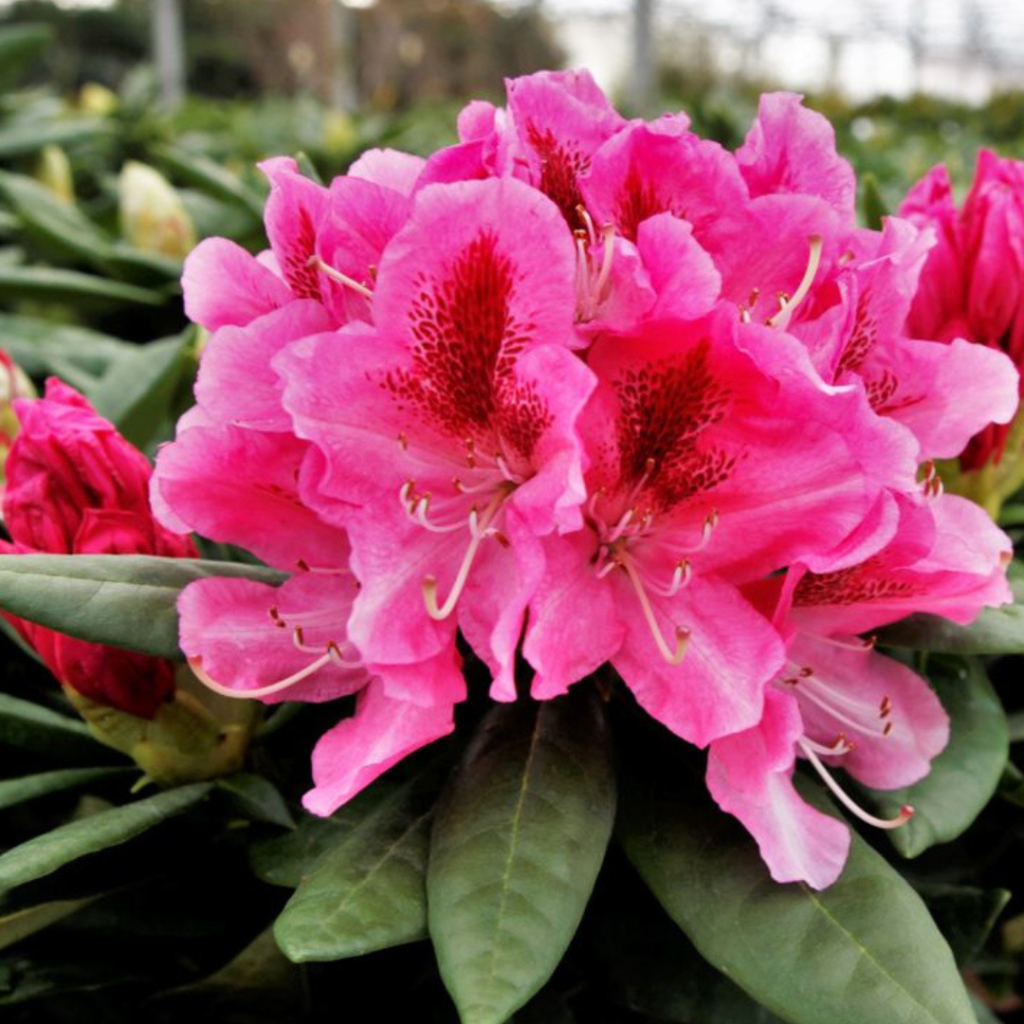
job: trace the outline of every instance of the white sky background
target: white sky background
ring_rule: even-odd
[[[857,100],[881,93],[905,95],[916,88],[969,100],[981,100],[995,87],[1024,84],[1024,0],[654,0],[657,38],[667,41],[698,31],[712,31],[716,53],[725,68],[757,57],[766,76],[789,88],[818,88],[832,83]],[[589,67],[605,88],[618,87],[628,73],[631,56],[631,0],[541,0],[537,5],[551,17],[572,65]],[[112,0],[58,0],[59,6],[107,6]],[[500,6],[519,6],[532,0],[493,0]],[[370,6],[374,0],[339,0],[352,6]],[[914,65],[915,30],[920,58]],[[0,0],[1,8],[14,0]]]

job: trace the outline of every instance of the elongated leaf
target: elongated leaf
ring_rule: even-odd
[[[257,219],[262,219],[263,203],[262,198],[236,176],[205,156],[175,146],[164,145],[152,147],[153,156],[183,179],[221,198],[240,204],[251,212]]]
[[[185,369],[185,353],[192,331],[185,331],[181,335],[140,346],[132,346],[132,350],[112,364],[106,374],[91,391],[89,396],[100,413],[113,421],[123,435],[140,448],[144,448],[155,438],[162,423],[168,418],[170,406]]]
[[[0,781],[0,810],[56,793],[84,788],[98,782],[106,781],[119,776],[124,779],[126,793],[132,776],[138,772],[133,768],[100,767],[96,768],[66,769],[52,771]]]
[[[82,262],[106,274],[135,281],[162,283],[176,279],[182,270],[180,262],[137,250],[118,242],[91,220],[76,206],[62,202],[40,183],[23,175],[0,171],[0,193],[17,217],[22,231],[46,249]]]
[[[73,120],[57,120],[45,123],[26,117],[3,126],[0,130],[0,161],[39,152],[46,145],[69,147],[81,144],[95,145],[113,134],[112,126],[102,118],[78,116]]]
[[[255,875],[269,884],[295,889],[307,877],[325,854],[341,844],[351,831],[393,794],[395,787],[386,779],[380,779],[326,819],[305,813],[292,831],[256,843],[249,847],[249,862]]]
[[[106,753],[92,736],[84,723],[31,702],[0,692],[0,744],[36,754],[40,754],[66,762],[106,760]]]
[[[590,690],[581,690],[559,700],[540,703],[524,701],[497,707],[487,716],[439,810],[432,837],[428,882],[430,930],[443,980],[455,1000],[463,1024],[500,1024],[534,995],[553,973],[576,931],[600,868],[614,820],[616,794],[609,732],[600,703]]]
[[[227,799],[232,809],[249,820],[266,822],[288,828],[294,828],[294,821],[283,798],[277,788],[267,779],[262,776],[248,773],[239,773],[217,780],[216,787]]]
[[[46,320],[31,317],[0,313],[0,336],[3,340],[3,347],[30,376],[41,377],[55,372],[67,380],[67,371],[84,373],[88,379],[96,384],[111,364],[127,356],[138,347],[110,336],[80,327],[56,324]]]
[[[6,892],[20,885],[46,876],[80,858],[126,842],[168,819],[184,813],[205,799],[211,788],[210,783],[198,783],[159,793],[154,796],[75,821],[32,839],[0,856],[0,892]]]
[[[951,953],[917,894],[879,855],[854,835],[850,857],[841,879],[820,893],[802,884],[782,885],[771,881],[753,843],[736,822],[717,809],[700,791],[697,778],[631,777],[624,793],[619,835],[627,854],[658,900],[706,959],[774,1013],[793,1024],[857,1024],[898,1021],[902,1024],[973,1024],[973,1014]]]
[[[262,567],[235,563],[142,556],[95,555],[0,555],[0,606],[18,616],[78,638],[169,658],[178,657],[178,618],[176,606],[177,595],[190,581],[213,576],[243,577],[276,584],[286,578],[281,573]]]
[[[915,808],[914,818],[904,826],[887,833],[893,844],[904,857],[915,857],[937,843],[946,842],[962,834],[974,820],[995,793],[1007,761],[1009,746],[1006,718],[999,699],[989,682],[984,668],[977,659],[966,659],[933,673],[932,682],[951,719],[951,734],[948,746],[933,762],[930,773],[919,783],[901,790],[874,793],[873,798],[883,814],[895,815],[905,803]]]
[[[96,897],[88,897],[78,899],[53,901],[22,909],[0,917],[0,951],[44,929],[83,908],[93,901]]]
[[[426,932],[426,904],[425,877],[435,790],[420,776],[398,789],[316,862],[308,877],[302,881],[275,924],[275,936],[282,951],[293,961],[330,960],[355,956],[425,938]]]
[[[158,291],[79,272],[45,267],[17,267],[0,264],[0,297],[17,300],[30,298],[48,301],[75,303],[89,301],[104,303],[122,303],[160,307],[165,304],[166,297]]]
[[[1010,892],[1002,889],[987,889],[938,883],[918,884],[917,888],[938,926],[949,943],[955,959],[961,968],[969,967],[981,951],[998,918],[1011,898]]]

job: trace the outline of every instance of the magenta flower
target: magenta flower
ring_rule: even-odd
[[[921,285],[909,316],[909,327],[916,335],[953,343],[960,338],[1008,355],[1018,369],[1024,364],[1024,289],[1021,284],[1024,269],[1024,164],[983,150],[978,157],[974,183],[960,211],[956,210],[946,169],[940,165],[928,173],[908,194],[900,209],[901,215],[934,231],[938,240],[925,265]],[[1000,460],[1007,443],[1009,416],[992,415],[990,427],[980,423],[976,434],[961,455],[961,467],[969,471]]]
[[[776,881],[804,880],[817,889],[831,885],[842,869],[850,841],[844,825],[805,804],[790,780],[797,755],[810,761],[843,805],[857,817],[876,827],[896,828],[914,813],[907,807],[895,820],[881,820],[862,809],[837,783],[825,766],[841,767],[866,786],[883,790],[904,787],[921,779],[948,741],[948,718],[928,684],[909,668],[874,651],[872,641],[857,636],[916,611],[930,611],[966,624],[983,608],[1011,599],[1002,568],[1012,555],[1009,541],[974,503],[949,495],[922,505],[902,498],[890,507],[898,521],[897,532],[883,550],[867,559],[824,574],[813,574],[798,564],[790,569],[784,580],[772,579],[756,585],[750,595],[762,608],[775,603],[774,620],[786,638],[786,663],[767,693],[764,718],[754,728],[722,738],[710,745],[707,780],[712,796],[752,832]]]
[[[634,336],[601,339],[588,356],[600,382],[581,424],[590,460],[584,529],[567,537],[553,536],[545,541],[546,570],[534,598],[523,652],[537,671],[533,695],[547,699],[611,660],[644,708],[678,734],[698,745],[756,723],[761,714],[764,685],[782,665],[783,648],[776,633],[741,594],[737,586],[811,552],[828,552],[853,531],[866,512],[868,500],[855,420],[844,437],[829,422],[837,398],[800,377],[775,332],[743,327],[728,309],[701,321],[652,323]],[[900,459],[879,437],[870,438],[875,451]],[[773,364],[771,373],[758,365],[758,352]]]

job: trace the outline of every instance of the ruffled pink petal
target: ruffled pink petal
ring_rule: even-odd
[[[800,96],[788,93],[769,93],[761,96],[758,115],[736,157],[752,196],[789,192],[817,196],[827,201],[848,222],[853,222],[856,200],[856,180],[852,166],[836,153],[834,129],[824,116],[803,107]]]
[[[296,478],[310,445],[288,434],[270,434],[229,426],[212,427],[195,427],[180,434],[174,442],[161,448],[152,482],[152,502],[155,516],[170,530],[185,533],[194,530],[213,540],[240,545],[270,564],[293,572],[302,561],[312,567],[342,567],[347,563],[348,543],[343,531],[322,521],[299,497]]]
[[[828,763],[844,769],[866,785],[883,790],[910,785],[927,775],[932,760],[945,748],[949,737],[949,719],[935,694],[921,677],[904,665],[867,648],[860,648],[854,636],[836,637],[837,642],[801,632],[791,642],[787,656],[794,664],[814,670],[811,678],[798,681],[793,690],[799,701],[806,736],[825,746],[832,746],[840,735],[853,744],[853,749],[840,756],[823,758]]]
[[[711,578],[696,578],[673,598],[649,595],[663,638],[673,647],[677,628],[690,631],[682,664],[670,665],[660,653],[638,599],[621,572],[616,572],[617,611],[627,630],[621,648],[611,661],[643,708],[673,732],[698,746],[756,724],[762,713],[764,688],[784,663],[784,648],[779,636],[766,619],[751,606],[735,588]]]
[[[762,722],[749,730],[714,741],[708,755],[707,786],[720,807],[740,820],[756,840],[773,879],[780,883],[802,881],[819,890],[828,887],[839,877],[848,855],[850,836],[846,826],[806,804],[793,787],[794,744],[803,735],[800,714],[795,701],[783,694],[767,693]]]
[[[323,816],[329,815],[399,761],[420,748],[450,733],[454,727],[452,705],[425,706],[389,699],[386,695],[384,681],[376,680],[358,696],[356,715],[341,722],[322,737],[313,751],[314,788],[303,797],[303,804],[310,812]],[[457,672],[458,667],[452,664],[438,659],[421,667],[427,685],[431,678]]]
[[[316,239],[318,226],[328,201],[328,190],[300,174],[295,160],[285,157],[275,157],[262,162],[259,166],[270,181],[271,187],[264,214],[267,233],[278,266],[294,297],[322,301],[323,297],[319,270],[309,262],[316,252]]]
[[[291,302],[294,298],[286,282],[264,266],[248,252],[232,241],[221,237],[202,240],[185,260],[182,281],[186,315],[193,321],[212,331],[227,326],[242,326]]]
[[[617,654],[625,634],[625,627],[617,609],[617,593],[607,580],[598,580],[591,561],[596,552],[596,540],[590,530],[544,539],[545,572],[531,601],[529,623],[523,646],[524,657],[537,670],[531,692],[535,699],[549,699],[565,693],[570,685],[592,673]]]
[[[383,148],[364,151],[352,164],[347,172],[349,177],[365,180],[407,196],[412,196],[417,180],[425,165],[423,158],[392,149]]]
[[[292,700],[322,702],[350,694],[365,686],[369,677],[346,635],[346,625],[357,588],[351,576],[302,574],[276,587],[250,580],[218,577],[199,580],[186,587],[179,596],[180,645],[200,678],[243,698],[249,694],[269,704]],[[295,683],[273,689],[289,679]]]
[[[651,315],[684,320],[698,319],[709,312],[719,297],[722,281],[711,257],[693,237],[692,225],[669,214],[659,214],[639,224],[637,235],[637,247],[658,298]]]
[[[273,357],[292,340],[330,330],[335,325],[320,303],[305,300],[290,303],[287,307],[262,316],[243,327],[225,327],[215,333],[205,348],[196,387],[196,400],[212,419],[267,431],[291,432],[291,421],[281,404],[281,384],[272,366]]]

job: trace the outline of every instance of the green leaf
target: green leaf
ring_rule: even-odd
[[[163,792],[151,797],[65,824],[52,831],[36,837],[0,856],[0,892],[6,892],[18,886],[46,876],[80,858],[126,842],[168,819],[190,810],[206,798],[211,788],[210,783],[198,783]]]
[[[355,956],[422,939],[426,934],[426,906],[425,877],[434,796],[433,771],[404,784],[344,835],[340,842],[317,860],[308,877],[303,880],[277,920],[274,931],[280,949],[294,962],[333,960]]]
[[[262,776],[248,773],[238,773],[221,779],[216,782],[216,787],[228,800],[229,804],[235,812],[252,821],[260,821],[291,829],[295,824],[287,805],[276,786]]]
[[[27,117],[6,125],[0,129],[0,160],[7,160],[39,152],[47,145],[70,147],[80,144],[94,146],[113,136],[113,128],[104,118],[79,116],[71,120],[57,120],[46,123]]]
[[[62,761],[105,760],[105,752],[92,736],[85,724],[77,719],[66,716],[34,703],[0,692],[0,745],[10,746],[29,753],[45,755]]]
[[[863,221],[866,227],[876,231],[882,229],[883,218],[889,214],[885,201],[881,193],[877,176],[869,172],[860,176],[860,208]]]
[[[134,352],[137,346],[85,328],[57,324],[44,319],[0,313],[0,335],[3,339],[3,347],[30,376],[39,378],[55,373],[76,386],[84,380],[87,388],[95,387],[111,365]]]
[[[954,839],[967,829],[995,793],[1008,758],[1009,749],[1006,717],[999,699],[988,680],[984,667],[977,659],[966,659],[932,672],[932,682],[952,722],[949,746],[933,761],[930,773],[916,785],[898,790],[873,793],[873,800],[884,815],[895,815],[905,803],[913,806],[916,814],[907,824],[887,834],[901,855],[914,858],[936,844]]]
[[[564,698],[539,703],[525,700],[496,707],[484,721],[439,808],[432,836],[428,882],[430,929],[442,978],[454,999],[463,1024],[499,1024],[530,999],[551,976],[576,931],[602,863],[614,819],[616,796],[610,735],[602,708],[592,690],[581,688]]]
[[[959,625],[939,616],[921,613],[913,615],[879,631],[878,640],[885,645],[961,655],[1002,654],[1024,654],[1024,565],[1015,560],[1007,570],[1015,602],[1000,607],[983,609],[975,621],[967,626]]]
[[[53,30],[47,24],[27,24],[6,26],[0,29],[0,88],[5,89],[10,87],[29,64],[43,53],[53,40]]]
[[[143,556],[95,555],[1,555],[0,560],[0,606],[15,615],[81,639],[121,647],[160,657],[178,657],[178,615],[176,605],[178,594],[190,582],[210,576],[242,577],[276,585],[284,580],[284,574],[268,568],[237,563]]]
[[[40,267],[19,267],[0,264],[0,297],[14,300],[33,299],[74,304],[85,301],[94,301],[102,303],[123,303],[158,307],[165,304],[167,298],[158,291],[75,271]]]
[[[387,798],[394,792],[394,786],[385,779],[380,779],[327,818],[323,818],[305,813],[292,831],[252,844],[248,849],[250,866],[257,877],[269,884],[295,889],[328,851],[340,845],[343,839]]]
[[[57,770],[0,781],[0,811],[51,794],[84,788],[93,784],[120,776],[126,780],[125,788],[127,793],[129,777],[139,774],[134,768],[101,767]]]
[[[188,329],[178,336],[134,347],[111,365],[108,371],[90,392],[89,396],[98,412],[112,421],[126,438],[140,448],[146,448],[170,414],[170,408],[186,367],[185,353],[193,333]]]
[[[103,273],[132,280],[155,280],[159,283],[178,279],[182,270],[180,262],[137,250],[115,241],[76,206],[62,202],[48,189],[33,179],[23,175],[0,171],[0,193],[19,220],[22,231],[49,251],[81,261]]]
[[[628,779],[618,833],[628,856],[664,908],[706,959],[770,1010],[792,1024],[857,1024],[898,1021],[902,1024],[972,1024],[973,1014],[951,953],[916,892],[876,853],[854,834],[849,859],[841,879],[822,892],[803,885],[773,883],[752,840],[733,819],[717,809],[702,792],[699,778],[651,772],[648,777]]]
[[[185,181],[214,195],[245,207],[261,221],[263,214],[263,199],[238,177],[205,156],[181,148],[168,145],[157,145],[152,148],[151,155]]]

